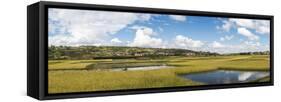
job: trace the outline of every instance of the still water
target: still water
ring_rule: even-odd
[[[114,71],[128,71],[141,70],[154,70],[158,69],[171,68],[171,66],[162,65],[160,66],[150,66],[138,67],[134,67],[120,68],[116,68],[112,70]]]
[[[180,75],[182,77],[193,80],[193,81],[202,82],[208,84],[220,84],[237,83],[243,83],[253,81],[264,77],[269,76],[269,72],[263,71],[241,71],[223,70],[214,70],[216,71],[212,71],[199,73],[188,74]]]

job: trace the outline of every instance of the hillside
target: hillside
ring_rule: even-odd
[[[153,48],[147,48],[133,47],[129,47],[109,46],[81,46],[77,47],[69,46],[49,46],[48,51],[48,58],[51,59],[101,59],[112,58],[110,59],[128,58],[151,57],[171,56],[200,56],[215,55],[219,55],[216,53],[205,52],[199,51],[195,51],[183,49],[173,49]]]

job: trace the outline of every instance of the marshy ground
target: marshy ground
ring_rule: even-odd
[[[88,60],[48,60],[48,92],[52,94],[53,93],[85,92],[92,91],[120,90],[125,89],[153,88],[166,87],[189,86],[199,85],[203,85],[206,83],[199,82],[186,78],[181,77],[178,75],[193,73],[197,73],[211,71],[220,69],[227,70],[260,71],[270,71],[269,56],[267,55],[234,55],[232,56],[220,56],[198,57],[189,57],[169,56],[157,59],[110,59]],[[150,66],[167,66],[164,68],[160,68],[148,70],[127,70],[131,68],[144,67],[148,67]],[[256,81],[270,81],[268,76]],[[117,71],[113,69],[122,69]]]

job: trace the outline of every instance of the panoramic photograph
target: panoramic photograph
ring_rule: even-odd
[[[179,87],[214,85],[221,85],[247,83],[255,83],[270,82],[270,20],[238,18],[216,17],[183,15],[125,12],[71,9],[53,8],[48,8],[48,94],[85,92],[109,91],[118,90],[143,89],[156,88]]]

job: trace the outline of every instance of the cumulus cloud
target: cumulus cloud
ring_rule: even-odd
[[[256,32],[260,33],[261,34],[269,34],[270,32],[270,22],[265,20],[261,21],[255,23],[258,23],[255,25],[261,25],[256,27]]]
[[[237,34],[244,36],[247,39],[243,40],[242,41],[240,37],[240,43],[232,44],[228,44],[226,41],[233,39],[234,36],[226,36],[220,37],[220,41],[224,41],[223,47],[216,47],[212,45],[218,45],[223,44],[218,42],[214,42],[209,45],[210,49],[209,47],[207,50],[222,53],[230,53],[247,52],[264,51],[268,51],[269,49],[269,45],[267,44],[261,44],[259,41],[260,37],[258,34],[262,35],[263,34],[269,34],[270,32],[270,22],[267,20],[246,19],[231,18],[227,19],[219,19],[222,21],[222,25],[218,26],[217,25],[217,29],[228,32],[232,29],[237,32]]]
[[[269,34],[270,30],[270,24],[269,20],[259,20],[243,19],[230,19],[230,21],[232,21],[236,23],[239,27],[244,27],[246,28],[256,30],[254,31],[260,34]]]
[[[246,46],[251,47],[257,47],[261,46],[260,42],[246,41],[245,41],[242,43]]]
[[[205,46],[201,49],[205,51],[215,52],[223,54],[227,53],[231,53],[248,52],[265,51],[269,51],[269,45],[267,44],[262,44],[258,41],[244,41],[240,43],[236,44],[224,44],[217,41],[213,41],[212,43],[208,44],[208,46]]]
[[[228,32],[233,26],[233,22],[228,21],[224,20],[223,22],[222,20],[223,24],[222,26],[217,26],[217,29],[222,29],[220,30],[227,31]]]
[[[234,18],[236,19],[232,18],[228,20],[231,22],[233,22],[239,27],[245,27],[251,29],[255,29],[255,25],[256,27],[255,22],[256,21],[249,19],[240,19]]]
[[[256,41],[245,41],[240,44],[241,45],[235,46],[240,49],[241,49],[241,52],[248,52],[263,51],[269,51],[269,45],[267,44],[261,44],[260,42]]]
[[[222,22],[223,24],[222,25],[217,27],[217,28],[222,30],[224,31],[228,31],[232,28],[239,28],[241,27],[253,30],[257,33],[260,34],[269,34],[270,32],[270,24],[269,20],[259,20],[247,19],[233,18],[229,18],[231,19],[223,20]]]
[[[117,38],[113,38],[113,40],[112,38],[110,42],[113,43],[122,43],[122,41]]]
[[[215,40],[212,44],[211,42],[211,47],[214,48],[222,48],[226,46],[216,41]]]
[[[192,39],[193,35],[190,36],[186,35],[176,35],[169,39],[167,41],[161,38],[161,33],[166,33],[167,29],[161,26],[151,28],[143,26],[132,26],[141,22],[152,23],[147,21],[151,20],[154,16],[147,14],[131,13],[111,12],[97,11],[81,10],[59,9],[49,9],[49,15],[48,19],[49,29],[49,44],[54,45],[91,45],[100,46],[107,45],[144,47],[161,48],[177,48],[194,50],[201,51],[207,51],[223,53],[257,51],[265,51],[269,50],[269,45],[262,44],[258,41],[259,37],[257,34],[269,34],[269,21],[261,20],[237,19],[223,19],[223,25],[217,28],[225,31],[229,31],[233,28],[239,34],[244,36],[250,41],[244,41],[243,43],[234,45],[229,45],[226,41],[234,39],[234,35],[226,35],[219,38],[221,42],[217,41],[203,41],[199,39]],[[125,28],[133,29],[135,37],[127,41],[122,41],[118,38],[111,37],[115,34]],[[177,15],[172,15],[168,18],[178,21],[186,21],[188,17]],[[163,23],[164,26],[170,23],[164,22]]]
[[[238,28],[237,31],[238,33],[244,36],[245,36],[250,40],[257,40],[260,38],[254,34],[247,29],[245,28]]]
[[[176,15],[169,15],[170,18],[177,21],[186,21],[186,16]]]
[[[186,37],[182,35],[177,35],[175,39],[175,45],[180,47],[181,48],[198,48],[203,46],[204,44],[202,41],[198,40],[194,40],[188,37]]]
[[[81,10],[59,9],[49,9],[49,15],[48,19],[49,23],[49,32],[52,36],[49,36],[49,43],[55,45],[83,45],[87,44],[87,45],[91,44],[93,45],[99,43],[104,43],[107,39],[108,41],[108,36],[112,35],[131,24],[138,21],[146,21],[150,19],[150,15],[133,13],[127,13],[111,12],[99,11]]]
[[[234,35],[229,35],[231,36],[226,35],[225,36],[220,38],[221,41],[228,41],[233,39],[234,37]]]
[[[154,37],[152,37],[158,34],[152,30],[154,29],[152,29],[147,27],[136,26],[132,27],[132,28],[136,30],[135,37],[132,43],[129,44],[129,46],[140,47],[147,47],[158,48],[163,47],[163,43],[162,39]]]

